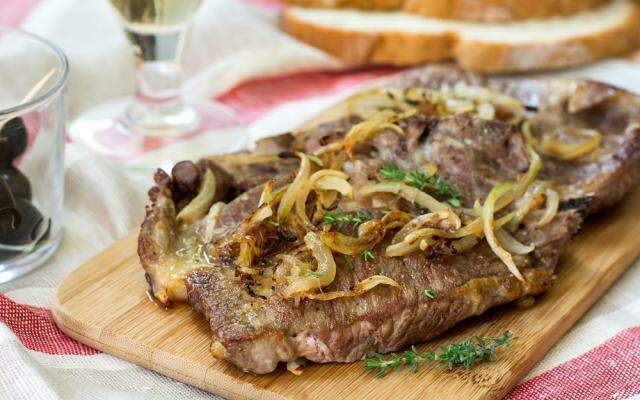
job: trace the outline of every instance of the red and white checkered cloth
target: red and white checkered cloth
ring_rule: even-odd
[[[258,9],[233,0],[208,0],[195,23],[193,49],[186,58],[188,80],[185,89],[189,94],[213,97],[235,110],[246,127],[214,130],[164,148],[154,150],[127,161],[113,162],[100,159],[73,142],[67,146],[65,237],[60,251],[40,270],[8,284],[0,285],[0,399],[212,399],[217,397],[92,349],[67,337],[54,325],[50,310],[58,283],[79,264],[136,227],[141,218],[152,171],[158,166],[166,167],[178,160],[241,147],[251,139],[290,129],[360,84],[396,72],[392,69],[375,69],[352,72],[334,72],[339,65],[336,61],[279,33],[274,25],[278,4],[269,0],[251,0]],[[635,264],[507,397],[513,400],[536,399],[640,399],[640,268]],[[0,24],[25,27],[60,44],[69,55],[72,66],[70,81],[70,108],[72,116],[101,100],[130,93],[132,78],[127,46],[118,31],[117,21],[104,0],[1,0],[0,5]],[[628,60],[616,60],[569,73],[605,80],[640,92],[640,65]]]

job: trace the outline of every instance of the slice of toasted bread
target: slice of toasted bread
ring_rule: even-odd
[[[352,66],[359,66],[376,64],[415,65],[430,61],[456,60],[462,67],[477,71],[496,72],[512,72],[549,69],[576,65],[627,52],[640,45],[640,7],[630,0],[614,0],[609,4],[597,9],[572,16],[504,23],[482,23],[451,21],[424,17],[402,12],[378,12],[347,10],[290,8],[282,15],[282,26],[284,30],[303,41],[326,51]]]
[[[430,17],[449,19],[492,22],[539,18],[546,18],[556,16],[568,16],[605,5],[610,0],[286,0],[290,4],[306,7],[323,8],[356,8],[366,10],[401,10],[406,12],[415,13]]]

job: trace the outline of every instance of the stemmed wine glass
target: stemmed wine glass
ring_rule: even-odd
[[[136,66],[136,89],[133,99],[118,99],[101,104],[83,114],[71,124],[70,135],[72,139],[83,143],[100,153],[119,158],[131,158],[188,134],[192,134],[207,128],[237,124],[233,112],[228,108],[212,101],[198,102],[188,101],[180,94],[181,74],[181,60],[188,37],[188,24],[201,5],[203,0],[109,0],[123,21],[125,33],[134,50]]]

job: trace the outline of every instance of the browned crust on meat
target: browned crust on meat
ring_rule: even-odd
[[[273,371],[279,362],[287,362],[303,357],[315,362],[350,362],[358,360],[371,351],[383,353],[400,349],[406,345],[430,340],[464,319],[482,314],[490,308],[511,302],[524,296],[541,294],[553,285],[555,279],[553,266],[540,268],[529,268],[523,271],[527,283],[523,284],[512,276],[505,275],[473,279],[448,293],[437,296],[433,301],[417,303],[402,309],[382,320],[366,317],[349,325],[335,326],[332,330],[295,332],[288,335],[282,332],[265,332],[253,338],[229,341],[215,335],[212,344],[212,353],[216,358],[225,359],[254,373],[264,373]],[[202,293],[196,290],[189,290],[189,303],[195,306],[209,321],[212,317],[211,310],[206,307],[206,301],[197,297]],[[253,354],[262,354],[260,358],[253,358]]]
[[[157,300],[162,304],[167,304],[169,300],[169,296],[166,289],[160,286],[157,273],[158,263],[161,263],[162,256],[169,250],[171,238],[171,234],[175,228],[174,224],[175,212],[172,202],[170,208],[160,203],[166,203],[171,201],[172,194],[171,189],[171,179],[163,170],[157,170],[154,178],[156,185],[149,190],[149,197],[152,204],[146,205],[146,214],[140,228],[137,251],[142,266],[145,271],[150,286],[151,291]],[[161,231],[165,233],[165,241],[158,240],[164,235],[160,235]],[[169,211],[173,209],[173,216]]]
[[[596,8],[606,4],[608,0],[466,0],[287,0],[289,4],[307,7],[330,8],[355,8],[367,10],[400,10],[437,18],[476,21],[497,22],[570,15]]]
[[[160,270],[166,267],[164,258],[173,251],[172,244],[176,239],[177,224],[176,219],[178,208],[180,204],[184,205],[196,195],[199,183],[206,170],[211,170],[216,178],[216,192],[214,202],[224,199],[230,193],[232,177],[214,162],[210,160],[201,160],[196,164],[189,162],[197,172],[196,182],[189,182],[195,185],[195,192],[190,187],[188,192],[181,192],[179,188],[183,186],[163,170],[158,169],[154,176],[155,186],[148,191],[150,204],[145,207],[146,214],[140,228],[137,251],[153,295],[158,302],[163,305],[170,305],[176,296],[179,300],[184,300],[186,296],[184,285],[179,282],[174,282],[174,286],[169,287],[160,278]],[[176,174],[175,167],[172,173]]]
[[[290,301],[279,298],[260,300],[248,296],[240,284],[225,283],[225,275],[233,272],[222,269],[208,269],[196,270],[187,277],[188,302],[209,320],[213,335],[212,354],[253,373],[266,373],[274,370],[279,363],[303,357],[316,362],[352,362],[371,351],[386,352],[396,350],[406,345],[431,339],[458,322],[471,316],[481,314],[491,307],[513,301],[524,296],[540,294],[553,284],[555,267],[562,249],[579,227],[583,217],[573,212],[565,212],[543,231],[533,231],[530,236],[522,237],[526,242],[543,240],[532,259],[519,258],[518,263],[529,266],[521,268],[527,283],[519,282],[491,253],[486,244],[479,247],[470,259],[466,255],[454,260],[447,257],[422,264],[424,256],[416,255],[405,260],[387,259],[387,265],[379,265],[389,276],[398,278],[406,274],[414,279],[415,286],[410,284],[398,289],[378,287],[358,297],[325,302],[305,300],[298,308]],[[436,289],[436,298],[432,300],[422,295],[422,286],[435,284],[443,274],[448,277],[441,288]],[[353,274],[340,269],[335,284],[340,280],[344,284],[355,275],[364,273],[370,266],[357,264]],[[252,313],[257,325],[247,323],[245,313]],[[382,257],[383,245],[375,248],[376,257]],[[538,217],[532,216],[530,223],[534,223]],[[270,310],[264,315],[260,314],[263,309]]]
[[[283,14],[281,23],[284,30],[295,37],[340,59],[350,66],[385,64],[401,66],[417,65],[422,63],[449,60],[455,60],[461,67],[476,71],[487,72],[513,72],[552,69],[577,65],[628,52],[640,45],[640,13],[637,6],[624,22],[606,31],[564,40],[523,44],[493,43],[459,38],[456,33],[428,34],[416,34],[404,32],[369,32],[348,30],[335,27],[317,25],[298,18],[295,13],[289,10]]]
[[[587,203],[585,210],[589,214],[598,212],[620,201],[628,192],[630,188],[640,182],[640,125],[633,125],[628,133],[631,137],[612,156],[608,166],[612,172],[606,176],[605,181],[595,182],[593,186],[606,187],[606,190],[597,190],[598,194]]]

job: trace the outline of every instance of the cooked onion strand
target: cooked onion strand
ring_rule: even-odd
[[[508,268],[511,273],[518,279],[524,283],[524,279],[514,262],[511,254],[500,245],[494,231],[494,214],[498,200],[507,193],[513,193],[514,185],[512,184],[499,184],[492,189],[486,199],[482,211],[483,231],[487,241],[492,250]]]

